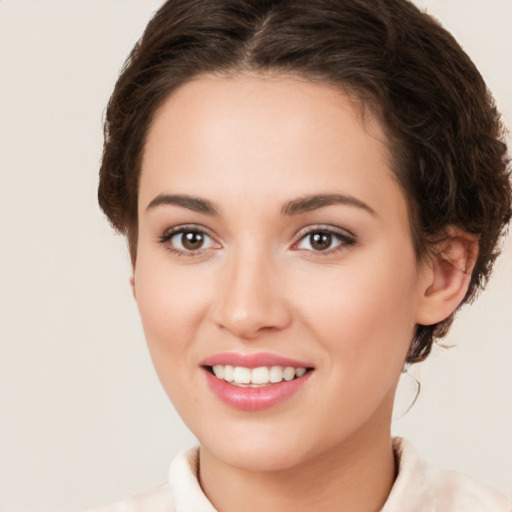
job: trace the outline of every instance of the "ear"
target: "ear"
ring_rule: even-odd
[[[133,297],[136,301],[136,293],[135,282],[134,275],[132,275],[129,280],[132,292]]]
[[[417,318],[417,323],[423,325],[432,325],[444,320],[454,312],[466,295],[478,254],[478,236],[450,226],[446,231],[443,240],[437,243],[428,260],[424,265],[424,272]]]

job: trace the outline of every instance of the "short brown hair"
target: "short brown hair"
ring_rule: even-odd
[[[177,87],[204,73],[274,72],[298,75],[309,80],[329,83],[356,97],[378,117],[389,139],[394,171],[409,205],[412,237],[417,257],[422,258],[450,225],[479,236],[479,253],[464,302],[469,302],[486,283],[499,250],[499,241],[511,217],[511,190],[504,130],[492,98],[478,70],[453,37],[432,18],[406,0],[168,0],[156,13],[128,58],[116,85],[106,111],[104,152],[100,171],[99,204],[116,230],[127,235],[133,263],[136,257],[138,184],[145,138],[155,111]],[[408,362],[419,362],[429,354],[434,339],[445,335],[453,319],[453,315],[436,325],[419,325],[408,356]]]

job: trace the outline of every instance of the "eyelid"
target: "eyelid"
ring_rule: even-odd
[[[301,229],[294,237],[294,241],[291,246],[291,249],[297,251],[303,251],[320,255],[321,256],[328,256],[348,246],[354,246],[357,242],[357,237],[352,233],[345,229],[344,229],[330,225],[322,224],[311,225]],[[317,232],[330,233],[342,241],[333,248],[322,251],[316,251],[308,249],[301,249],[296,246],[306,237]]]
[[[203,226],[195,224],[181,224],[165,230],[162,235],[157,236],[157,242],[162,245],[173,254],[182,255],[188,257],[196,257],[202,255],[211,250],[220,248],[221,244],[217,240],[215,236],[209,230]],[[170,241],[175,235],[187,232],[197,232],[202,234],[212,240],[214,247],[200,248],[196,250],[186,250],[180,249],[169,244]]]
[[[296,251],[302,251],[321,256],[327,256],[335,253],[357,243],[357,237],[347,230],[335,226],[323,224],[305,226],[297,232],[289,249]],[[222,245],[212,233],[209,229],[197,224],[182,224],[166,229],[163,233],[157,237],[157,242],[162,245],[173,254],[189,257],[196,257],[204,255],[208,252],[221,248]],[[192,231],[201,233],[212,240],[213,247],[201,248],[194,250],[184,250],[173,246],[168,243],[176,234]],[[329,233],[338,239],[339,243],[331,249],[321,250],[316,251],[312,249],[302,249],[297,247],[303,239],[316,232]]]

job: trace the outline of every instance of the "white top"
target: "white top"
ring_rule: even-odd
[[[512,512],[512,502],[496,491],[457,472],[439,469],[418,458],[411,444],[404,439],[394,438],[394,446],[399,462],[399,472],[388,499],[380,512]],[[217,512],[204,494],[196,477],[198,461],[198,449],[190,449],[179,454],[171,463],[168,482],[151,492],[135,496],[123,502],[89,512]]]

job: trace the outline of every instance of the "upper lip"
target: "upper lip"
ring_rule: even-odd
[[[258,353],[246,354],[234,352],[225,352],[213,355],[206,358],[199,364],[202,366],[227,365],[250,368],[254,368],[268,366],[277,366],[299,368],[311,368],[314,366],[309,363],[282,356],[275,354],[262,352]]]

